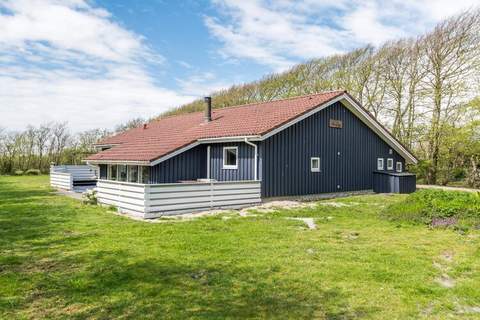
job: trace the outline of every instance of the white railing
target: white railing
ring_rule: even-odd
[[[68,190],[72,190],[74,185],[74,181],[85,181],[96,180],[97,176],[96,170],[90,166],[86,165],[61,165],[57,166],[50,166],[50,178],[51,186],[57,188]]]
[[[119,211],[128,213],[143,217],[146,209],[145,192],[145,185],[141,184],[121,182],[105,180],[98,180],[96,189],[97,191],[97,198],[99,203],[109,205],[116,207]]]
[[[219,208],[238,208],[254,204],[261,202],[260,191],[260,181],[203,182],[190,183],[157,184],[149,185],[103,180],[99,180],[97,184],[97,196],[100,203],[116,206],[119,210],[140,216],[144,218],[153,218],[166,215],[171,215],[208,210]]]
[[[61,172],[57,172],[51,171],[50,174],[50,183],[52,187],[57,188],[68,190],[72,190],[73,188],[73,179],[71,174],[69,173]]]

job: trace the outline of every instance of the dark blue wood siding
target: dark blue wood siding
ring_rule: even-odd
[[[200,145],[178,155],[151,167],[150,176],[150,183],[154,184],[159,183],[173,183],[184,180],[194,180],[207,177],[207,166],[206,162],[207,160],[206,145]]]
[[[210,162],[211,178],[220,181],[227,181],[250,180],[254,180],[254,147],[242,142],[236,143],[229,143],[211,144],[211,160]],[[227,146],[234,146],[238,147],[238,169],[223,169],[223,148]]]
[[[254,176],[254,148],[242,142],[236,143],[225,143],[211,144],[210,159],[210,178],[221,181],[253,180]],[[173,183],[182,180],[194,180],[207,177],[207,145],[200,145],[152,167],[150,177],[150,183]],[[238,163],[238,169],[223,169],[223,146],[237,146],[239,154]]]
[[[404,169],[404,159],[393,150],[393,154],[389,154],[390,146],[374,133],[371,129],[340,103],[338,102],[265,140],[262,144],[260,152],[262,159],[262,197],[300,195],[360,190],[368,190],[373,188],[373,173],[377,168],[377,158],[381,157],[385,159],[385,170],[387,163],[387,158],[394,158],[394,170],[396,161],[401,161]],[[321,157],[321,172],[311,172],[310,167],[310,157]],[[343,120],[343,128],[329,128],[329,119]]]
[[[227,181],[250,180],[254,180],[254,148],[242,142],[237,143],[219,144],[211,144],[210,168],[211,172],[211,178],[220,181]],[[150,168],[150,176],[149,183],[153,184],[168,183],[174,183],[187,180],[195,180],[203,178],[207,178],[207,145],[200,145],[156,165]],[[223,169],[223,146],[237,146],[239,152],[238,169]],[[100,171],[101,177],[106,179],[107,175],[107,165],[100,165]]]

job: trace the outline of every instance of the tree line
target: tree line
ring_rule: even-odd
[[[233,87],[213,94],[213,108],[219,108],[241,104],[265,101],[332,90],[347,90],[380,122],[388,127],[396,138],[415,153],[422,162],[414,169],[421,180],[431,184],[447,184],[455,180],[464,180],[470,185],[480,186],[480,123],[479,77],[480,73],[480,10],[471,10],[441,22],[432,31],[418,37],[389,42],[378,48],[368,46],[343,54],[316,59],[300,64],[281,74],[272,74],[258,81]],[[201,99],[170,111],[163,115],[197,111],[205,108]]]
[[[0,174],[21,174],[29,172],[42,173],[48,173],[51,164],[83,164],[83,160],[89,155],[96,152],[93,145],[100,140],[115,133],[119,133],[138,126],[144,123],[144,119],[138,118],[119,125],[112,131],[104,129],[94,129],[73,134],[70,131],[67,123],[48,123],[37,126],[28,126],[24,131],[10,131],[0,128]]]

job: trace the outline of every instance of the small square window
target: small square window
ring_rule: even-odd
[[[318,157],[312,157],[311,160],[311,172],[320,172],[320,158]]]
[[[224,147],[223,150],[223,169],[237,169],[238,167],[238,147]]]
[[[384,170],[384,159],[382,158],[378,158],[377,161],[377,170]]]
[[[387,170],[393,170],[394,168],[394,160],[392,158],[388,158],[387,161]]]
[[[396,171],[398,172],[402,172],[403,168],[403,166],[402,162],[397,162],[396,165]]]

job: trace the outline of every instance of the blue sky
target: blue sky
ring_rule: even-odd
[[[444,18],[477,5],[479,0],[427,0],[423,1],[405,0],[382,1],[368,0],[245,0],[179,1],[155,0],[135,1],[83,0],[0,0],[0,128],[19,131],[29,124],[36,125],[51,121],[67,121],[74,132],[98,127],[109,128],[134,117],[150,117],[209,93],[232,85],[256,80],[270,73],[286,70],[297,63],[310,59],[344,52],[368,44],[378,46],[386,41],[423,34]]]
[[[248,81],[259,78],[272,70],[268,67],[246,60],[241,63],[232,60],[224,59],[218,51],[222,44],[218,39],[211,34],[204,20],[208,17],[219,17],[216,9],[217,5],[208,1],[143,1],[139,2],[125,1],[105,1],[95,1],[100,6],[112,13],[121,25],[145,37],[153,48],[165,58],[165,63],[161,66],[150,66],[149,71],[159,84],[171,89],[177,90],[184,81],[214,80],[213,88],[222,88],[226,85]],[[195,90],[190,90],[192,94],[207,94],[201,87]],[[215,79],[210,78],[215,74]]]

